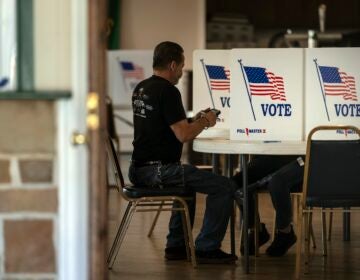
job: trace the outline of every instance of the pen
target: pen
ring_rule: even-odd
[[[267,143],[278,143],[282,141],[277,140],[267,140],[262,142]]]

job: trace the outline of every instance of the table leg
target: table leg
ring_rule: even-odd
[[[231,250],[231,254],[235,254],[235,213],[236,207],[234,203],[234,207],[230,217],[230,240]],[[225,173],[228,178],[231,178],[233,175],[233,167],[232,156],[229,154],[227,154],[225,159],[226,159],[225,163],[226,173]]]
[[[344,212],[343,215],[343,241],[350,241],[350,212]],[[347,210],[351,208],[343,208]]]
[[[242,154],[240,156],[241,166],[243,178],[243,196],[244,194],[243,203],[243,228],[244,250],[244,255],[245,269],[245,273],[248,274],[249,272],[249,255],[248,224],[248,191],[247,189],[248,185],[247,164],[246,159],[246,155]]]
[[[220,166],[219,154],[212,154],[212,157],[213,173],[218,174],[219,174],[219,164]]]

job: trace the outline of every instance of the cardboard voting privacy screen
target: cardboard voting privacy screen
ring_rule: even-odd
[[[0,2],[0,23],[1,27],[0,32],[0,91],[11,91],[16,89],[16,85],[17,79],[16,75],[17,53],[17,33],[16,18],[17,12],[16,1],[6,0]]]
[[[229,132],[228,132],[230,123],[229,120],[230,98],[230,81],[229,58],[230,50],[195,50],[193,54],[193,112],[195,114],[201,110],[208,108],[215,108],[221,111],[216,126],[202,132],[198,137],[229,137]]]
[[[230,127],[230,139],[237,140],[301,140],[303,133],[303,126],[302,122],[303,112],[303,49],[232,49],[230,57],[230,68],[232,76],[231,83],[231,101],[230,116],[231,120]]]
[[[305,52],[305,65],[306,69],[305,73],[305,131],[307,136],[312,128],[321,125],[349,125],[360,126],[360,94],[359,90],[360,84],[360,65],[359,61],[360,55],[360,48],[320,48],[318,49],[307,49]],[[341,138],[345,135],[349,138],[351,138],[352,131],[339,131],[323,133],[319,138],[332,138],[336,139]]]
[[[119,106],[131,107],[131,98],[133,90],[138,83],[144,79],[151,76],[153,71],[152,68],[152,62],[153,50],[117,50],[108,52],[108,92],[112,99],[115,106]]]

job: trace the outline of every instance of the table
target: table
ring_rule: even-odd
[[[306,155],[306,141],[300,141],[243,141],[215,138],[200,138],[193,141],[193,150],[199,152],[217,154],[223,154],[227,155],[236,154],[240,155],[240,159],[243,177],[243,188],[244,198],[243,209],[244,215],[243,219],[244,233],[244,253],[245,269],[246,273],[249,273],[249,255],[248,232],[248,193],[247,188],[248,184],[247,175],[247,170],[246,155],[254,154],[271,155]]]

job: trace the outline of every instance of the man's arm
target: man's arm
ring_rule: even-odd
[[[190,123],[185,119],[177,122],[173,124],[170,126],[178,140],[183,143],[192,140],[199,134],[203,131],[204,128],[209,127],[213,127],[216,123],[216,115],[214,112],[210,111],[209,112],[202,114],[201,117]]]

